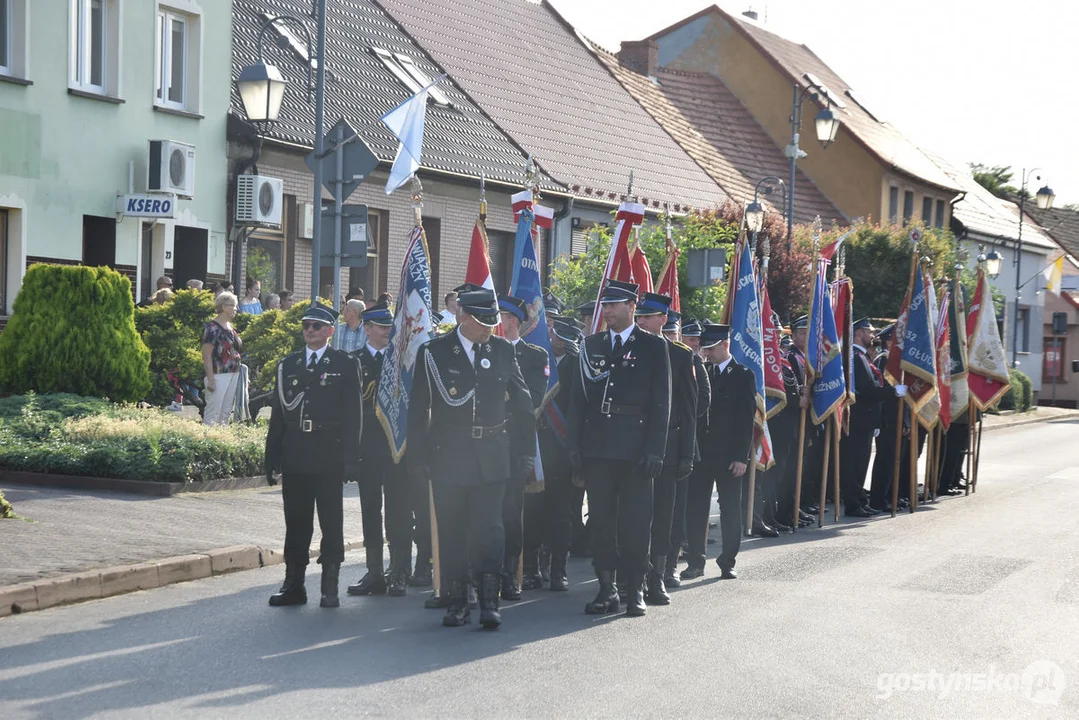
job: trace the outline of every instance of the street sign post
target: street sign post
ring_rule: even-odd
[[[341,267],[365,267],[367,263],[368,232],[368,206],[362,205],[342,205],[340,216],[336,217],[326,208],[321,217],[323,237],[342,237],[339,259]],[[322,264],[332,265],[334,261],[334,253],[328,252],[322,255]]]

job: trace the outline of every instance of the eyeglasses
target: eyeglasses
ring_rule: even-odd
[[[329,327],[327,324],[316,321],[306,321],[302,323],[303,330],[319,331]]]

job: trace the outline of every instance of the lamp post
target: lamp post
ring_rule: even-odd
[[[755,250],[757,242],[757,235],[763,228],[766,211],[760,200],[762,185],[766,195],[771,195],[777,185],[784,193],[784,206],[786,206],[786,187],[783,180],[776,176],[772,175],[763,178],[757,182],[754,188],[754,196],[752,202],[747,205],[744,211],[746,226],[752,234],[753,246]]]
[[[1018,335],[1020,308],[1022,246],[1022,234],[1025,210],[1026,190],[1028,179],[1041,168],[1034,168],[1030,170],[1023,169],[1021,176],[1021,181],[1019,215],[1019,224],[1016,251],[1013,263],[1016,269],[1015,298],[1014,306],[1012,368],[1018,367]],[[1050,209],[1055,199],[1055,194],[1046,184],[1036,192],[1036,201],[1039,209]],[[1041,181],[1040,175],[1035,175],[1036,180]]]
[[[296,16],[282,15],[269,18],[261,27],[257,38],[258,62],[242,69],[236,84],[248,119],[263,131],[277,121],[287,84],[279,68],[264,62],[263,47],[266,32],[272,26],[279,23],[296,29],[302,34],[307,46],[306,70],[308,103],[315,97],[314,157],[320,161],[324,152],[325,79],[326,11],[327,0],[315,0],[313,9],[316,23],[316,39],[313,52],[311,36],[304,21]],[[321,162],[314,162],[313,205],[316,219],[312,231],[312,258],[311,301],[315,301],[319,295],[321,260],[321,203],[323,180]],[[312,83],[312,63],[316,66]]]
[[[980,253],[976,260],[980,266],[984,263],[984,268],[987,275],[990,279],[995,279],[999,276],[1002,259],[1001,255],[994,249],[987,253],[984,244],[980,248]]]
[[[799,132],[802,121],[802,104],[807,94],[811,94],[815,100],[818,96],[811,85],[803,89],[797,81],[793,86],[793,100],[791,118],[791,141],[784,151],[790,161],[789,178],[787,189],[787,241],[789,250],[792,242],[795,176],[797,159],[806,155],[799,147]],[[815,129],[817,138],[823,149],[835,142],[840,124],[838,116],[831,110],[829,100],[825,97],[826,106],[815,116]]]

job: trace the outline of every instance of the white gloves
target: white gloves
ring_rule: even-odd
[[[895,392],[897,397],[901,398],[906,396],[908,388],[908,385],[901,384],[894,386]]]

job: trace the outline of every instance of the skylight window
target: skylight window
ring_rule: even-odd
[[[421,87],[431,85],[433,79],[428,76],[410,57],[402,54],[396,54],[396,58],[401,65],[417,82],[421,83]],[[436,86],[432,86],[429,91],[430,95],[438,105],[449,105],[450,101],[446,95]]]
[[[818,89],[823,96],[834,106],[844,110],[847,106],[840,98],[821,82],[819,78],[813,74],[806,72],[803,76],[811,85]]]
[[[407,56],[400,54],[394,54],[382,48],[375,47],[371,49],[385,67],[412,93],[416,93],[431,83],[432,79]],[[436,103],[440,105],[450,105],[450,101],[444,93],[436,87],[430,87],[428,96]]]

